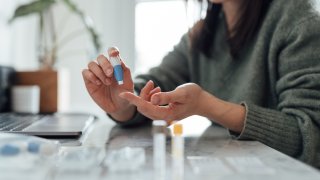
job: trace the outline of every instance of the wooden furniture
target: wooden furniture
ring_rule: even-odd
[[[41,70],[37,71],[25,71],[17,72],[16,75],[16,85],[38,85],[40,88],[40,113],[53,113],[58,111],[58,71],[50,70]]]

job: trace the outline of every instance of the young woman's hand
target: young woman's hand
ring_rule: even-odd
[[[136,106],[138,111],[149,118],[154,120],[159,119],[169,121],[180,120],[192,115],[199,115],[209,118],[207,119],[215,120],[215,122],[220,124],[225,127],[236,132],[241,132],[244,126],[245,116],[246,112],[245,107],[241,105],[228,102],[217,98],[204,90],[196,84],[192,83],[188,83],[177,87],[175,90],[168,92],[163,92],[151,93],[150,100],[148,99],[137,96],[130,92],[124,92],[120,94],[120,96]]]
[[[91,61],[88,65],[88,69],[83,69],[82,73],[86,88],[92,98],[104,111],[108,113],[116,119],[120,121],[125,121],[131,118],[135,114],[136,109],[133,105],[129,104],[127,100],[119,97],[119,93],[128,92],[132,93],[134,87],[130,71],[130,70],[121,60],[121,65],[123,69],[123,78],[124,84],[118,85],[113,75],[113,67],[109,61],[104,55],[99,55],[96,61]]]
[[[203,96],[204,92],[201,87],[196,84],[192,83],[188,83],[177,87],[175,90],[168,92],[162,92],[154,93],[150,98],[150,100],[146,100],[133,94],[134,93],[127,92],[121,93],[120,96],[136,106],[139,112],[153,120],[158,119],[163,119],[168,121],[173,120],[179,120],[195,114],[200,114],[202,109],[201,107],[203,102]]]

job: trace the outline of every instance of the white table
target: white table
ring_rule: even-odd
[[[199,117],[192,117],[183,121],[184,126],[185,146],[184,175],[174,179],[225,179],[236,180],[243,179],[262,180],[266,179],[315,180],[320,180],[320,172],[316,169],[277,151],[257,141],[242,141],[232,140],[226,129],[221,127],[212,125],[209,121]],[[151,131],[151,127],[145,126],[134,128],[124,129],[117,126],[106,118],[96,122],[88,131],[86,135],[82,137],[82,146],[65,146],[61,148],[60,154],[78,151],[87,148],[92,148],[100,150],[99,156],[102,160],[105,154],[113,150],[118,150],[124,147],[139,147],[144,149],[146,153],[146,163],[139,171],[133,172],[111,172],[102,163],[97,166],[68,172],[62,171],[60,167],[55,166],[46,173],[44,178],[38,179],[88,179],[92,180],[97,179],[121,179],[125,180],[132,179],[136,179],[140,180],[145,179],[159,179],[155,174],[153,170],[153,158],[152,154],[153,150],[153,145]],[[171,138],[167,137],[166,165],[167,165],[165,177],[160,179],[172,179],[171,157]],[[194,122],[198,122],[196,126]]]

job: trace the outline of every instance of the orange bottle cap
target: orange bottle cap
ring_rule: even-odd
[[[177,123],[173,125],[173,134],[176,135],[182,135],[183,131],[183,125],[178,123]]]

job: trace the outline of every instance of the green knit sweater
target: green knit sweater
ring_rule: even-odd
[[[226,39],[226,29],[225,22],[222,16],[215,36],[212,51],[212,58],[208,58],[202,54],[190,54],[190,41],[187,35],[183,36],[179,44],[175,46],[173,51],[167,54],[160,65],[150,70],[148,74],[137,76],[134,87],[139,91],[150,78],[165,91],[173,90],[179,85],[190,82],[196,83],[215,96],[227,101],[237,103],[243,103],[246,108],[245,127],[242,133],[233,136],[239,140],[246,139],[257,140],[271,147],[316,167],[320,168],[320,0],[274,0],[271,4],[259,31],[251,43],[244,47],[238,59],[232,59]],[[122,124],[128,125],[146,121],[145,117],[137,113],[134,119]]]

